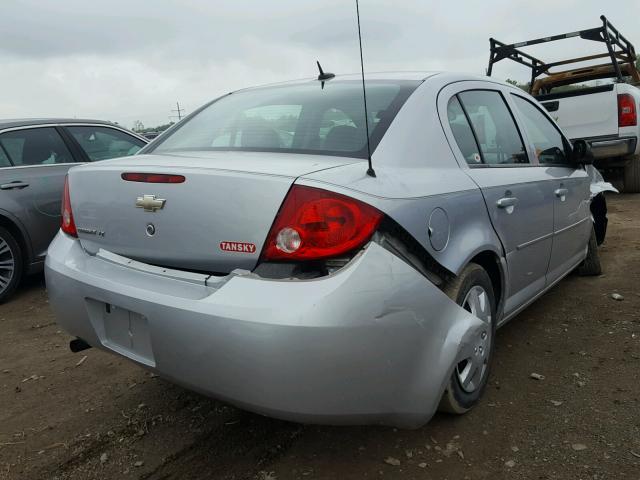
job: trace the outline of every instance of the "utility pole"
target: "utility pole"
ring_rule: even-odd
[[[180,121],[182,117],[182,113],[184,112],[184,109],[181,108],[178,101],[177,103],[176,101],[176,109],[171,110],[172,112],[176,112],[178,114],[170,116],[170,118],[175,118],[177,115],[178,121]]]

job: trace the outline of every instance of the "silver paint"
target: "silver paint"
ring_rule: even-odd
[[[372,241],[345,267],[327,276],[310,280],[266,280],[249,272],[255,267],[271,224],[292,184],[307,185],[347,195],[373,205],[404,228],[441,267],[456,275],[479,255],[492,257],[499,267],[502,293],[497,322],[502,325],[569,273],[586,255],[589,228],[589,180],[583,168],[538,166],[531,141],[523,134],[532,165],[517,167],[470,168],[460,153],[446,118],[446,104],[453,94],[473,87],[501,91],[519,121],[509,94],[520,90],[490,79],[444,74],[405,74],[404,78],[426,78],[400,110],[373,154],[376,178],[366,175],[366,160],[310,155],[245,152],[188,152],[161,156],[150,154],[74,168],[70,172],[71,201],[76,222],[107,231],[104,239],[81,233],[78,241],[60,233],[48,251],[46,274],[51,303],[63,328],[97,347],[117,352],[187,387],[261,413],[291,420],[331,423],[376,423],[418,427],[434,414],[445,385],[460,363],[486,353],[493,340],[486,328],[486,311],[470,305],[480,299],[468,299],[471,314],[453,302],[414,268]],[[130,205],[137,186],[119,179],[124,171],[179,174],[186,176],[185,184],[156,184],[147,192],[167,200],[166,207],[153,216],[159,233],[150,238],[145,232],[148,216]],[[105,330],[107,304],[131,313],[116,333]],[[256,244],[255,252],[241,255],[218,248],[224,240]],[[140,345],[126,344],[125,331],[142,337]],[[463,376],[469,389],[474,377]],[[564,200],[554,192],[565,188]],[[193,204],[204,205],[194,213]]]
[[[296,421],[330,423],[376,423],[414,427],[424,424],[434,413],[454,365],[473,354],[474,343],[485,323],[449,300],[438,288],[426,281],[416,270],[373,242],[349,265],[334,275],[308,281],[265,281],[247,273],[232,273],[205,287],[206,275],[190,274],[191,278],[179,279],[180,272],[130,262],[112,254],[91,256],[84,252],[78,241],[62,234],[53,241],[46,262],[46,277],[50,300],[60,325],[67,331],[88,341],[93,346],[118,353],[184,386],[264,414]],[[144,339],[139,350],[121,346],[126,341],[107,332],[105,303],[134,313],[139,324],[146,318],[151,346]]]

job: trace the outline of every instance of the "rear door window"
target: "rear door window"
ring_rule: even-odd
[[[0,168],[4,167],[8,167],[11,166],[11,163],[8,156],[5,152],[4,150],[0,145]]]
[[[540,164],[544,164],[567,165],[571,164],[569,154],[569,147],[566,141],[555,126],[537,107],[527,100],[517,95],[511,95],[519,112],[530,142],[532,142],[534,147],[536,156]]]
[[[482,164],[482,159],[478,145],[475,139],[473,131],[457,97],[453,96],[449,102],[447,107],[448,121],[456,142],[462,153],[467,163],[471,165]]]
[[[90,161],[96,161],[119,157],[123,157],[136,154],[145,144],[142,140],[114,128],[99,126],[67,126],[66,129],[80,145],[85,152]]]
[[[23,129],[7,132],[0,135],[0,143],[5,152],[15,166],[30,166],[69,163],[74,162],[74,158],[56,129],[52,127],[41,127],[39,128]]]
[[[494,165],[509,165],[528,164],[529,160],[521,137],[513,117],[501,94],[497,91],[483,90],[472,90],[460,93],[458,97],[472,126],[481,151],[482,160],[485,164]]]

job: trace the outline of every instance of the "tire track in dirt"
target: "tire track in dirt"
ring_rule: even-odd
[[[224,480],[250,479],[260,472],[265,465],[277,460],[298,438],[304,431],[303,425],[275,420],[245,412],[241,412],[235,419],[201,437],[191,445],[166,459],[158,468],[141,478],[147,480],[185,480],[207,478]]]

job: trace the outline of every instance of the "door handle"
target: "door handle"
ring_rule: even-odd
[[[564,202],[566,200],[566,196],[568,193],[568,189],[562,187],[557,189],[554,192],[554,193],[558,199],[559,198],[561,202]]]
[[[19,181],[16,181],[12,182],[0,185],[0,190],[20,189],[25,188],[29,186],[29,184],[24,182]]]
[[[496,202],[496,203],[499,208],[505,208],[514,207],[518,202],[518,198],[514,197],[505,197],[500,199]]]

